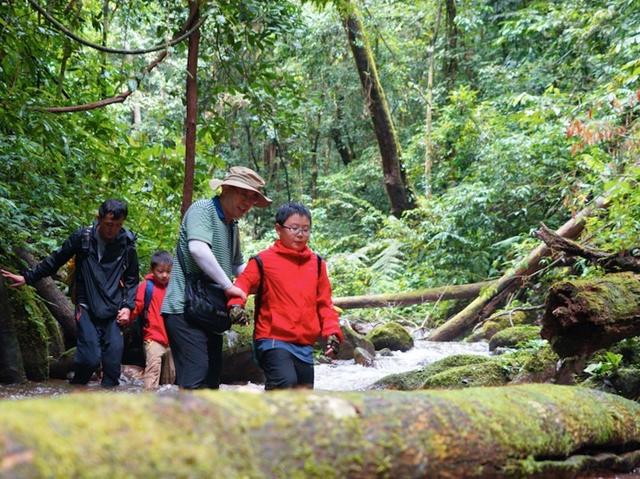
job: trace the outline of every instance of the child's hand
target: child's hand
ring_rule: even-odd
[[[339,351],[340,343],[338,337],[334,334],[327,337],[327,345],[324,353],[326,357],[334,358],[338,355]]]
[[[248,325],[249,321],[247,317],[245,309],[239,305],[233,305],[229,311],[230,316],[232,324],[236,324],[244,326]]]

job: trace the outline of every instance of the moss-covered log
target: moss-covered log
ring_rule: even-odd
[[[597,278],[568,281],[556,283],[550,289],[542,322],[543,328],[540,336],[549,340],[553,348],[561,357],[586,356],[599,349],[604,348],[622,339],[640,334],[640,275],[629,273],[616,273]]]
[[[468,389],[463,391],[378,392],[356,393],[283,392],[264,394],[229,392],[182,393],[174,396],[99,394],[75,394],[53,399],[40,399],[1,403],[0,412],[0,474],[12,477],[67,477],[120,478],[127,477],[360,478],[382,477],[423,478],[575,477],[577,472],[606,461],[609,470],[630,470],[640,462],[640,405],[623,398],[584,388],[547,385]]]

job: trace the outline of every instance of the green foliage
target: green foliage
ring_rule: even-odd
[[[593,361],[583,371],[595,379],[600,380],[606,379],[614,375],[618,371],[622,364],[623,359],[623,355],[611,352],[612,351],[605,351],[604,353],[594,356]]]

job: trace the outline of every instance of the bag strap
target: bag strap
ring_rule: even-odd
[[[148,322],[148,312],[152,297],[153,293],[154,285],[152,280],[148,279],[146,281],[146,285],[143,310],[141,315],[143,319],[145,324]]]
[[[263,262],[259,255],[255,255],[249,259],[254,259],[257,265],[260,274],[260,278],[258,288],[255,295],[254,306],[254,325],[258,317],[262,301],[263,286],[264,268]]]

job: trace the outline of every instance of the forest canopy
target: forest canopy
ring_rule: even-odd
[[[187,54],[192,31],[199,32],[194,188],[193,198],[209,196],[208,180],[234,165],[247,165],[262,173],[276,205],[292,198],[311,206],[314,222],[312,246],[328,259],[335,296],[398,291],[490,280],[516,264],[537,242],[530,234],[542,221],[556,229],[600,195],[607,194],[608,208],[589,218],[585,237],[596,247],[613,252],[637,246],[640,227],[640,167],[638,161],[640,82],[640,3],[632,0],[583,1],[467,0],[273,2],[268,0],[183,2],[126,0],[48,1],[25,0],[0,3],[0,261],[6,265],[15,264],[14,249],[26,246],[37,258],[52,250],[74,229],[93,220],[99,202],[112,196],[125,199],[131,208],[127,225],[138,234],[138,248],[144,264],[155,249],[174,247],[180,215],[185,167]],[[375,118],[376,86],[382,94],[398,176],[405,203],[395,203],[389,188],[386,159]],[[246,253],[251,254],[272,241],[273,210],[252,212],[242,225]],[[571,272],[588,276],[595,268],[579,262]],[[112,104],[91,109],[86,106],[116,97]],[[368,61],[368,74],[363,76],[358,52]],[[137,53],[159,45],[157,52]]]

